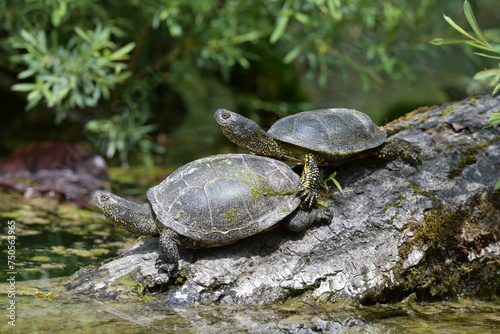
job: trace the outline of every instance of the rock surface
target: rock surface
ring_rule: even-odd
[[[487,298],[499,293],[500,251],[500,195],[492,190],[500,175],[500,126],[488,127],[488,113],[500,111],[500,96],[482,95],[459,102],[431,108],[421,108],[398,122],[409,129],[394,135],[417,144],[422,148],[424,163],[415,168],[399,160],[387,162],[371,160],[362,160],[331,168],[345,191],[340,193],[333,185],[328,196],[329,209],[334,213],[330,224],[318,225],[296,235],[281,228],[243,240],[229,246],[183,253],[178,277],[169,280],[153,267],[158,254],[156,240],[150,240],[143,245],[138,244],[125,254],[95,269],[87,268],[75,274],[65,286],[70,290],[80,293],[113,296],[130,293],[139,286],[159,288],[155,291],[170,303],[212,302],[229,303],[269,303],[293,299],[323,301],[343,299],[357,301],[366,304],[401,300],[413,293],[420,299],[441,299],[466,294]]]
[[[50,196],[58,196],[64,200],[76,201],[85,205],[90,199],[93,192],[104,187],[104,183],[108,181],[107,166],[103,157],[92,152],[89,146],[83,143],[47,141],[28,146],[5,158],[0,165],[0,187],[16,190],[28,197],[38,194],[46,194]]]

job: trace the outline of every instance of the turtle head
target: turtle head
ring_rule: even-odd
[[[250,139],[258,134],[266,134],[264,130],[256,123],[250,119],[231,111],[224,109],[219,109],[214,113],[214,118],[221,128],[224,135],[235,144],[253,150],[248,145]]]
[[[247,149],[257,154],[267,156],[280,156],[281,153],[279,147],[274,138],[270,136],[256,123],[250,119],[231,111],[224,109],[219,109],[214,113],[214,118],[221,128],[224,135],[231,141],[239,146]]]
[[[103,213],[106,218],[115,226],[126,230],[132,233],[140,235],[154,235],[158,234],[158,226],[155,220],[154,215],[149,204],[139,204],[128,200],[108,192],[102,191],[97,191],[94,196],[94,200],[97,206]]]

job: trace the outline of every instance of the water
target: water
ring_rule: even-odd
[[[129,244],[136,238],[114,228],[94,209],[82,208],[70,203],[59,203],[56,199],[42,198],[23,199],[20,194],[8,193],[0,193],[0,200],[3,204],[0,220],[2,235],[2,245],[0,249],[2,258],[7,259],[8,254],[14,255],[15,270],[18,274],[16,278],[19,281],[58,277],[70,275],[84,266],[97,263],[102,259],[115,256],[123,249],[124,243]],[[8,251],[6,240],[8,236],[8,225],[12,225],[15,238],[15,250]],[[4,270],[0,274],[0,282],[4,282],[6,274]]]
[[[150,296],[143,297],[140,301],[128,300],[125,296],[118,300],[100,300],[87,296],[76,296],[58,289],[56,282],[47,279],[22,283],[25,295],[16,297],[15,326],[9,325],[7,309],[10,300],[3,295],[0,298],[1,315],[0,332],[5,333],[118,333],[124,334],[135,333],[269,333],[441,333],[500,333],[500,305],[464,300],[457,302],[427,303],[401,303],[393,305],[379,305],[367,307],[355,306],[343,303],[316,304],[302,303],[293,306],[275,305],[271,306],[247,305],[226,306],[218,305],[192,305],[184,306],[168,305]],[[53,298],[38,298],[33,295],[36,290],[49,291],[56,291]]]
[[[7,244],[3,243],[8,237],[8,226],[12,224],[15,238],[15,264],[18,275],[17,280],[22,281],[61,277],[71,275],[79,269],[88,265],[97,264],[103,260],[112,258],[129,248],[137,238],[127,232],[116,228],[109,223],[91,201],[84,208],[70,202],[61,202],[55,198],[35,196],[27,198],[22,195],[12,191],[0,192],[0,229],[2,243],[0,248],[0,255],[6,259],[8,254]],[[110,168],[110,177],[121,181],[113,183],[113,191],[117,191],[120,195],[132,197],[144,201],[146,190],[165,178],[165,169],[159,168],[144,173],[144,167],[139,167],[132,170],[125,170],[117,168]],[[0,272],[0,282],[4,282],[6,272]]]

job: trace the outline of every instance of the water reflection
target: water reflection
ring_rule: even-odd
[[[15,329],[2,321],[0,332],[18,333],[73,332],[84,333],[90,332],[109,333],[119,332],[123,334],[148,332],[153,333],[172,332],[195,333],[424,333],[498,333],[500,329],[500,305],[465,300],[458,302],[434,303],[403,303],[392,305],[379,305],[367,307],[338,303],[319,304],[301,303],[289,306],[281,305],[268,306],[264,305],[168,305],[160,300],[145,296],[139,301],[123,296],[118,300],[98,300],[89,296],[76,296],[61,290],[51,299],[38,299],[31,293],[17,297],[17,317]],[[39,280],[22,283],[34,289],[58,289],[55,282]],[[4,296],[0,298],[0,308],[5,311],[8,301]]]

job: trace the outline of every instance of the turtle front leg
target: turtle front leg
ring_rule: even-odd
[[[160,234],[158,241],[160,251],[160,255],[156,262],[155,267],[164,272],[170,277],[177,271],[178,267],[178,262],[180,258],[180,252],[179,252],[181,248],[186,248],[186,238],[171,230],[167,228],[165,231]]]
[[[315,156],[311,153],[306,153],[304,161],[304,166],[300,181],[299,189],[298,190],[300,195],[309,207],[316,203],[318,196],[319,198],[320,176],[320,172],[316,160]]]
[[[384,144],[371,150],[370,154],[375,157],[386,160],[392,160],[400,158],[414,166],[421,164],[420,148],[412,143],[403,139],[397,138],[389,138]]]

